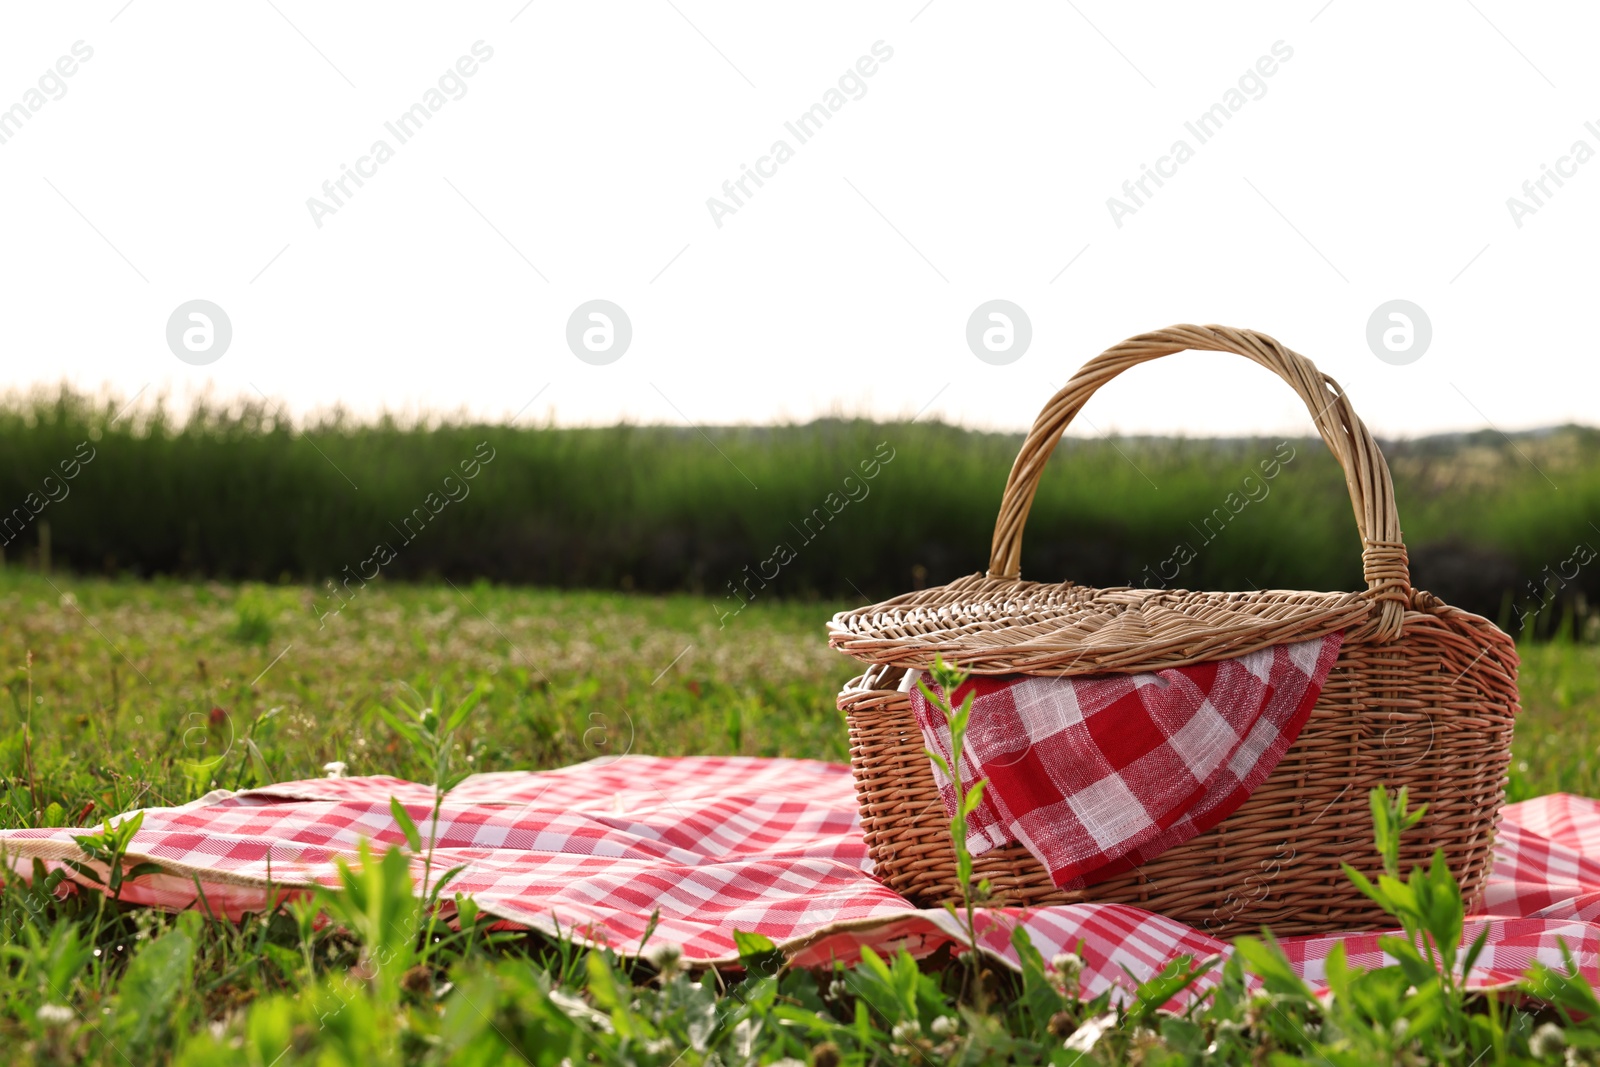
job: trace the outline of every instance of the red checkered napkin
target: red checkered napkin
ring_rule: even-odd
[[[1057,887],[1076,888],[1129,870],[1212,827],[1234,811],[1270,773],[1299,734],[1339,653],[1341,632],[1317,639],[1275,646],[1231,659],[1144,673],[1064,677],[1005,676],[973,678],[953,695],[957,707],[969,692],[976,694],[959,772],[967,789],[986,779],[981,803],[968,819],[968,846],[975,855],[1013,841],[1023,844],[1049,872]],[[928,748],[951,761],[948,724],[943,712],[914,687],[911,702]],[[949,815],[955,814],[955,788],[936,765],[934,771]]]

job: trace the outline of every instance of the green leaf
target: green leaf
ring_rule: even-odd
[[[430,906],[436,903],[445,887],[463,872],[466,868],[467,864],[461,864],[449,869],[442,874],[437,876],[428,894],[428,901]]]
[[[1464,957],[1461,970],[1463,978],[1472,971],[1485,948],[1491,925],[1485,923],[1479,934],[1468,949]]]
[[[1347,1000],[1349,996],[1351,974],[1348,966],[1345,946],[1342,941],[1335,941],[1325,958],[1324,967],[1325,982],[1336,1003]]]
[[[96,884],[104,884],[103,878],[92,868],[80,862],[68,859],[62,860],[63,865]]]
[[[869,946],[862,946],[861,951],[861,965],[866,971],[887,985],[892,980],[888,965],[879,954]]]
[[[1407,938],[1393,935],[1381,935],[1378,940],[1379,947],[1395,958],[1398,966],[1405,973],[1411,984],[1419,986],[1438,978],[1438,972],[1433,963],[1426,959],[1416,944]]]
[[[471,712],[480,701],[482,694],[481,689],[475,688],[472,692],[460,703],[452,713],[444,728],[445,734],[453,734],[463,725]]]
[[[480,913],[480,908],[473,898],[457,893],[453,898],[460,927],[464,931],[468,931],[476,926]]]
[[[404,834],[407,843],[414,853],[421,853],[422,847],[420,833],[416,824],[409,815],[406,809],[396,797],[391,796],[389,801],[391,813]]]
[[[770,939],[758,933],[736,930],[732,933],[741,962],[750,974],[760,976],[768,976],[776,974],[783,966],[786,958]]]
[[[1417,890],[1414,886],[1387,874],[1379,876],[1378,885],[1384,896],[1391,902],[1394,914],[1421,918],[1421,911],[1419,906]]]
[[[116,846],[123,847],[127,844],[142,826],[146,812],[141,810],[121,821],[109,829],[109,835]]]
[[[1189,1019],[1173,1017],[1160,1020],[1160,1032],[1163,1039],[1172,1049],[1189,1056],[1200,1056],[1207,1044],[1201,1026]]]
[[[1452,972],[1463,934],[1465,909],[1459,885],[1449,870],[1443,850],[1436,848],[1425,879],[1417,880],[1428,887],[1423,909],[1424,926],[1440,950],[1442,962],[1447,972]]]
[[[605,1011],[611,1011],[625,1003],[621,987],[614,970],[603,952],[599,950],[592,950],[586,954],[585,966],[587,977],[587,989],[596,1006]]]
[[[1055,1012],[1062,1008],[1064,1001],[1062,996],[1049,981],[1043,957],[1034,944],[1024,924],[1019,922],[1013,927],[1010,939],[1021,968],[1023,990],[1018,1005],[1028,1021],[1030,1028],[1036,1032],[1042,1032]]]
[[[273,776],[263,754],[253,739],[246,737],[241,739],[245,747],[247,760],[253,773],[257,786],[265,786],[273,781]]]
[[[120,984],[117,998],[116,1025],[120,1037],[135,1048],[142,1048],[152,1043],[174,1019],[174,1004],[190,986],[196,945],[193,937],[180,925],[159,938],[145,942],[135,954]]]
[[[1137,1025],[1150,1018],[1172,999],[1217,965],[1218,959],[1214,957],[1196,965],[1192,956],[1185,954],[1170,961],[1164,969],[1137,987],[1135,1003],[1128,1013],[1129,1019]]]
[[[687,992],[684,1005],[686,1032],[690,1047],[702,1053],[709,1049],[719,1024],[716,995],[711,983],[707,982],[687,984]],[[779,1007],[780,1013],[786,1009]]]
[[[773,1010],[774,1017],[803,1031],[810,1037],[825,1040],[849,1033],[849,1029],[837,1023],[824,1013],[779,1003]],[[694,1044],[697,1032],[695,1023],[691,1018],[689,1033],[692,1047],[699,1051],[704,1051],[704,1044]]]
[[[1367,877],[1348,863],[1341,863],[1341,867],[1347,878],[1365,895],[1376,903],[1388,914],[1395,916],[1396,912],[1390,899],[1371,883]]]
[[[364,955],[377,969],[387,996],[398,995],[397,978],[409,968],[416,954],[421,906],[414,896],[408,855],[399,847],[389,848],[379,857],[373,856],[370,839],[358,842],[357,861],[353,866],[342,857],[334,857],[340,885],[338,890],[322,889],[316,893],[329,915],[346,928],[362,943]]]
[[[378,713],[385,723],[410,745],[415,749],[423,749],[426,743],[421,731],[415,723],[406,721],[384,707],[377,707]]]
[[[1247,970],[1261,979],[1268,992],[1286,995],[1307,1003],[1315,1003],[1315,998],[1310,988],[1295,971],[1277,941],[1268,931],[1263,931],[1264,940],[1246,936],[1236,938],[1235,947]]]
[[[263,954],[276,968],[284,978],[291,978],[298,972],[302,962],[301,956],[293,950],[282,945],[268,941],[261,944],[260,948]]]

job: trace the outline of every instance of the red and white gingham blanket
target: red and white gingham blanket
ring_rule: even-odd
[[[972,678],[950,696],[953,707],[974,696],[959,773],[968,791],[980,781],[988,783],[968,820],[968,846],[974,856],[1016,840],[1025,846],[1061,887],[1076,888],[1132,869],[1223,821],[1270,774],[1303,727],[1338,655],[1342,632],[1320,638],[1274,646],[1231,659],[1142,673],[1054,677],[1012,676]],[[927,746],[952,764],[948,723],[942,710],[914,686],[910,700]],[[947,815],[955,815],[956,799],[951,780],[934,764]]]
[[[735,960],[734,930],[765,934],[803,966],[858,958],[860,945],[925,954],[958,939],[958,928],[944,911],[917,910],[872,877],[848,767],[805,760],[628,756],[539,773],[494,773],[470,777],[445,799],[434,868],[466,867],[453,888],[473,895],[485,911],[520,925],[636,953],[653,912],[661,917],[650,943],[675,943],[691,963]],[[432,789],[382,776],[302,781],[236,794],[219,791],[183,807],[147,809],[128,862],[148,858],[170,872],[129,883],[124,899],[171,909],[198,907],[197,880],[211,909],[234,916],[263,908],[295,887],[336,883],[334,856],[354,857],[361,838],[403,848],[404,837],[388,809],[391,795],[425,828]],[[1479,986],[1512,982],[1534,958],[1560,968],[1562,939],[1591,978],[1600,973],[1600,915],[1600,802],[1558,794],[1508,807],[1486,905],[1489,945],[1470,979]],[[1009,931],[1021,923],[1046,958],[1086,942],[1084,982],[1089,993],[1132,985],[1124,966],[1143,979],[1178,954],[1229,953],[1230,945],[1171,920],[1123,905],[1082,904],[1028,909],[991,909],[980,920],[984,949],[1015,965]],[[11,868],[26,876],[36,855],[51,865],[78,856],[71,829],[0,830],[0,845]],[[1283,941],[1293,963],[1314,984],[1333,941],[1344,941],[1352,964],[1382,963],[1376,932],[1336,938],[1293,938]],[[73,875],[82,891],[96,888]]]

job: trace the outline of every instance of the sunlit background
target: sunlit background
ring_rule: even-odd
[[[1578,140],[1600,151],[1592,10],[1543,11],[1500,4],[1257,3],[1218,11],[1185,5],[811,5],[793,10],[693,2],[575,5],[509,0],[383,18],[366,6],[108,2],[7,8],[0,38],[4,255],[0,257],[0,383],[13,389],[59,385],[125,399],[269,398],[298,417],[340,406],[359,415],[441,413],[569,425],[777,423],[843,413],[1018,430],[1082,360],[1130,334],[1176,322],[1223,323],[1271,332],[1343,382],[1376,432],[1393,438],[1489,427],[1507,431],[1594,420],[1600,379],[1590,321],[1600,162],[1571,159]],[[1233,356],[1188,355],[1137,371],[1104,391],[1078,433],[1303,433],[1307,420],[1290,391]],[[590,366],[567,349],[566,320],[589,299],[614,301],[632,320],[632,344],[614,363]],[[968,316],[989,299],[1014,301],[1031,319],[1032,345],[1004,367],[979,361],[965,340]],[[233,326],[228,351],[205,367],[180,362],[165,341],[168,316],[194,298],[220,305]],[[1368,349],[1368,317],[1392,299],[1413,301],[1431,320],[1432,343],[1414,363],[1392,366]],[[387,128],[432,91],[437,109],[403,143]],[[803,144],[787,127],[814,105],[838,107]],[[1229,102],[1238,106],[1203,143],[1185,125]],[[335,202],[323,187],[359,165],[370,175]],[[1134,198],[1122,188],[1159,163],[1171,176]],[[758,165],[770,175],[734,200],[722,188]],[[1531,197],[1547,166],[1569,175]],[[361,164],[382,139],[393,158]],[[1193,158],[1161,164],[1184,139]],[[761,163],[783,139],[793,158]]]

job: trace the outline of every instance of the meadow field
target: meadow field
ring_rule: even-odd
[[[94,825],[129,807],[179,804],[205,791],[321,775],[336,760],[351,774],[381,773],[427,781],[426,766],[377,713],[414,690],[456,701],[476,688],[482,699],[459,736],[462,755],[476,771],[549,768],[600,755],[717,753],[847,759],[845,728],[832,699],[852,664],[826,647],[822,623],[845,602],[758,599],[721,626],[716,598],[520,589],[482,583],[370,583],[332,612],[319,605],[326,591],[290,584],[114,580],[8,569],[0,574],[0,646],[6,658],[0,746],[4,826]],[[845,988],[804,972],[727,987],[719,1001],[716,981],[582,953],[535,937],[455,939],[392,988],[380,981],[352,1008],[347,976],[362,951],[356,935],[302,926],[287,912],[233,926],[47,898],[12,882],[0,902],[6,937],[0,1029],[11,1062],[358,1063],[523,1062],[692,1063],[713,1062],[924,1063],[944,1060],[1075,1063],[1058,1031],[1103,1009],[1022,979],[989,1014],[961,1008],[954,978],[899,968],[857,971]],[[1521,797],[1560,789],[1600,796],[1600,647],[1558,640],[1525,645],[1512,791]],[[1307,1006],[1282,1008],[1295,1027],[1240,1029],[1249,1007],[1241,996],[1162,1034],[1162,1045],[1107,1042],[1132,1062],[1192,1062],[1183,1041],[1211,1044],[1213,1061],[1247,1063],[1267,1049],[1321,1063],[1324,1031]],[[948,1016],[965,1036],[911,1037],[902,1024],[920,1016],[920,1026]],[[483,1017],[462,1010],[456,987],[470,988]],[[339,1026],[317,1023],[337,999]],[[1525,1051],[1535,1017],[1514,1038]],[[570,989],[582,1011],[550,990]]]
[[[409,690],[461,698],[476,688],[483,696],[460,739],[475,770],[545,769],[608,754],[734,754],[848,761],[848,743],[834,694],[856,671],[851,660],[826,648],[824,622],[846,602],[757,601],[720,626],[717,601],[704,597],[534,590],[478,585],[371,584],[336,615],[317,616],[318,590],[251,584],[113,581],[10,571],[0,577],[0,646],[6,652],[7,720],[0,734],[4,826],[85,825],[131,807],[182,803],[214,787],[236,788],[322,775],[324,763],[343,762],[349,775],[381,773],[425,781],[425,769],[376,714]],[[1524,712],[1517,734],[1512,790],[1515,797],[1558,791],[1600,796],[1600,646],[1556,640],[1521,645]]]
[[[0,399],[0,825],[98,828],[121,811],[183,803],[207,792],[345,772],[431,781],[426,753],[384,718],[407,703],[479,701],[449,744],[470,770],[544,769],[622,753],[848,758],[846,730],[833,696],[854,665],[826,648],[824,624],[834,611],[983,569],[1002,486],[1021,438],[932,424],[836,420],[772,428],[620,427],[589,429],[327,420],[292,428],[262,403],[199,408],[186,417],[64,393]],[[990,974],[987,1000],[967,968],[894,959],[839,973],[770,972],[774,957],[752,940],[744,969],[688,975],[669,958],[634,963],[534,935],[488,934],[471,924],[435,943],[407,883],[375,860],[316,906],[252,917],[237,925],[126,908],[91,893],[57,900],[46,880],[7,879],[0,893],[0,1038],[7,1062],[244,1064],[535,1063],[679,1064],[1178,1063],[1520,1062],[1600,1051],[1600,1002],[1584,982],[1536,975],[1543,1007],[1509,1014],[1443,979],[1387,967],[1351,977],[1347,996],[1325,1003],[1282,975],[1269,948],[1242,943],[1213,1001],[1183,1018],[1153,1014],[1188,977],[1174,970],[1118,1009],[1077,996],[1070,962],[1027,958],[1023,975]],[[1509,787],[1513,800],[1557,790],[1600,796],[1600,431],[1573,427],[1507,437],[1493,432],[1386,443],[1416,585],[1496,620],[1520,640],[1523,702]],[[1342,473],[1317,439],[1073,438],[1063,442],[1041,485],[1025,542],[1024,576],[1095,584],[1203,588],[1357,588],[1360,550]],[[1263,997],[1244,992],[1245,958],[1257,974],[1276,974]],[[1066,1043],[1113,1018],[1091,1055]],[[1564,1023],[1560,1047],[1535,1029]]]

